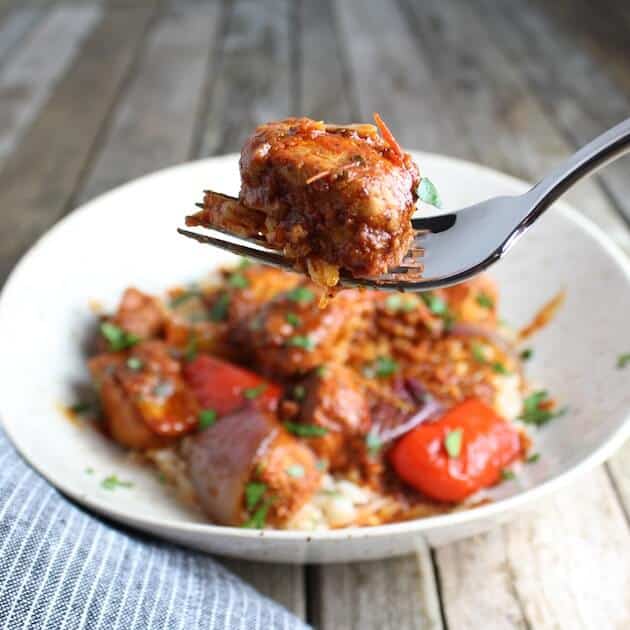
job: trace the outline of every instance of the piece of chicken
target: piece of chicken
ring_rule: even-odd
[[[400,264],[412,241],[413,232],[410,220],[414,211],[420,175],[409,153],[404,153],[379,117],[374,115],[381,132],[373,125],[329,125],[306,118],[294,118],[260,125],[244,144],[240,159],[241,188],[239,200],[211,191],[206,191],[202,210],[186,219],[187,225],[223,228],[245,237],[259,235],[294,262],[297,269],[306,270],[319,285],[332,286],[337,285],[340,269],[354,276],[377,276]]]

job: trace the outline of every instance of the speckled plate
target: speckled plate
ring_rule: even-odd
[[[188,282],[229,261],[231,256],[176,235],[175,229],[206,187],[236,194],[238,187],[237,156],[231,155],[182,165],[139,179],[99,197],[68,216],[37,242],[14,270],[0,298],[0,416],[10,438],[28,462],[58,488],[92,510],[155,535],[210,552],[260,560],[284,562],[320,562],[362,560],[404,554],[423,542],[444,543],[484,531],[514,516],[517,511],[605,460],[627,435],[630,392],[627,373],[616,369],[617,354],[630,349],[630,264],[601,231],[565,204],[557,204],[492,272],[502,289],[502,316],[514,325],[523,325],[540,305],[562,288],[567,289],[567,302],[553,323],[534,339],[535,355],[528,372],[569,406],[569,413],[535,433],[536,449],[542,454],[538,463],[524,467],[515,479],[491,490],[493,501],[475,509],[379,527],[318,532],[260,531],[213,526],[179,505],[150,471],[136,464],[92,428],[69,422],[60,408],[76,400],[76,386],[88,380],[81,344],[95,320],[87,302],[98,299],[107,309],[113,307],[122,290],[130,284],[157,293],[170,285]],[[524,183],[472,164],[427,154],[416,154],[418,162],[441,190],[447,209],[465,206],[490,196],[522,192]],[[100,482],[111,473],[134,483],[132,488],[104,489]]]

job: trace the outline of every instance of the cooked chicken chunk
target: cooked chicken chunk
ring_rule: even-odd
[[[315,281],[326,286],[335,286],[340,268],[355,276],[376,276],[399,264],[410,246],[413,234],[410,221],[417,198],[416,190],[419,183],[419,172],[410,155],[402,151],[378,116],[383,137],[373,125],[330,125],[304,118],[294,118],[260,125],[245,143],[241,153],[240,168],[242,185],[238,200],[207,190],[202,211],[187,218],[187,224],[226,228],[243,236],[262,235],[271,246],[279,249],[301,269],[306,268]]]

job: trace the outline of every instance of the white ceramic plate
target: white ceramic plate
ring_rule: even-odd
[[[208,186],[231,194],[238,191],[237,156],[232,155],[179,166],[139,179],[98,198],[65,218],[37,243],[13,271],[0,300],[0,412],[6,431],[23,456],[59,489],[86,506],[119,521],[186,545],[219,554],[279,562],[325,562],[386,557],[408,552],[423,540],[436,545],[481,532],[513,516],[515,511],[603,461],[627,435],[630,394],[626,374],[615,368],[617,354],[630,349],[630,270],[627,260],[595,226],[567,207],[558,203],[493,271],[502,291],[502,315],[515,326],[525,323],[542,303],[564,287],[569,299],[555,321],[534,339],[535,357],[528,367],[530,374],[570,407],[570,413],[534,434],[541,461],[523,468],[516,481],[501,484],[491,492],[494,502],[472,510],[379,527],[313,533],[251,530],[213,526],[180,506],[148,470],[130,462],[123,452],[91,429],[70,423],[59,408],[76,400],[74,386],[88,379],[81,345],[95,319],[87,304],[91,298],[112,309],[124,288],[131,284],[147,291],[160,292],[171,285],[197,280],[216,266],[230,261],[230,256],[177,235],[175,229]],[[472,164],[425,154],[416,155],[419,164],[438,186],[449,209],[465,206],[489,196],[521,192],[523,183]],[[131,489],[104,490],[99,483],[111,473],[134,483]]]

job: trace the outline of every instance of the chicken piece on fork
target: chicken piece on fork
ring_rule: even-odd
[[[340,270],[353,277],[376,277],[401,264],[415,237],[410,218],[415,210],[420,174],[410,155],[402,150],[379,116],[374,116],[378,127],[369,124],[349,125],[333,125],[304,118],[292,118],[259,126],[243,145],[240,162],[241,190],[238,199],[207,190],[199,212],[186,218],[187,226],[200,226],[247,238],[258,238],[265,247],[275,249],[294,262],[296,270],[307,272],[316,283],[326,287],[334,287],[338,283]]]

